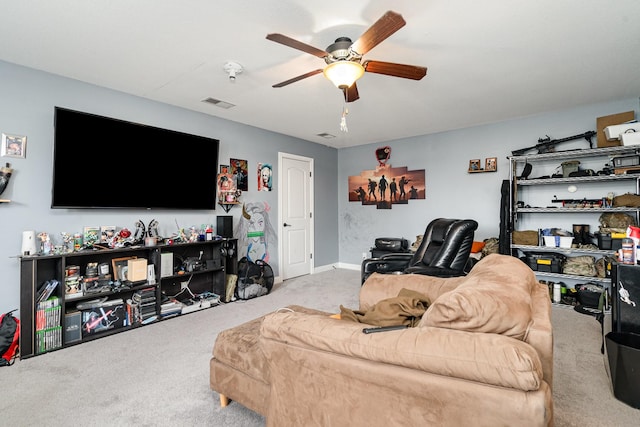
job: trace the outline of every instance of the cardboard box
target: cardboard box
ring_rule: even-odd
[[[635,131],[637,132],[630,132],[621,134],[620,137],[621,141],[624,146],[636,145],[640,145],[640,131]]]
[[[65,314],[65,320],[64,343],[66,345],[75,342],[81,341],[82,337],[81,330],[81,311],[73,311]]]
[[[147,280],[147,260],[144,258],[137,258],[128,260],[127,267],[127,280],[134,282]]]
[[[174,275],[173,259],[174,257],[173,253],[161,253],[161,278],[170,276]]]
[[[635,119],[635,115],[634,111],[625,112],[602,117],[598,117],[596,121],[597,127],[597,147],[599,148],[617,146],[621,146],[621,140],[616,140],[608,141],[604,132],[604,129],[609,126],[622,124],[631,121]]]
[[[99,303],[92,307],[81,311],[82,315],[82,338],[92,335],[126,326],[126,312],[125,305],[122,299],[112,300]]]

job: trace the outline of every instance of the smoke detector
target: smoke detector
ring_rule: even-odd
[[[236,77],[236,75],[239,74],[243,71],[243,67],[238,63],[233,61],[229,61],[225,63],[223,68],[225,72],[229,75],[229,81],[234,84]]]

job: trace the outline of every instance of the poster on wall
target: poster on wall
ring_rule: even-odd
[[[247,160],[235,159],[230,159],[230,171],[236,183],[236,189],[243,191],[248,191],[248,167]]]
[[[372,170],[366,170],[355,176],[348,176],[349,202],[359,202],[365,205],[374,205],[379,209],[391,209],[393,204],[408,204],[410,200],[426,199],[425,169],[409,171],[407,167],[399,167],[383,166]]]
[[[270,206],[265,202],[251,202],[243,205],[242,215],[234,232],[234,236],[238,236],[238,258],[246,256],[248,260],[252,261],[261,260],[268,263],[270,262],[270,250],[276,250],[278,241],[276,232],[270,221]]]
[[[272,178],[273,172],[271,164],[265,163],[266,164],[258,163],[257,169],[258,181],[258,191],[272,191]]]

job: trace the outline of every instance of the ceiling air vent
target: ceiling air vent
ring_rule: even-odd
[[[322,137],[324,138],[327,139],[335,138],[335,135],[330,134],[325,132],[326,133],[321,133],[316,135]]]
[[[224,101],[209,97],[205,99],[201,102],[209,103],[221,108],[225,109],[229,109],[233,107],[235,107],[235,105]]]

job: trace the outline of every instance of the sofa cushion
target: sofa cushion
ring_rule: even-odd
[[[522,340],[526,339],[528,329],[532,320],[531,293],[537,281],[531,269],[517,258],[505,255],[493,254],[482,259],[456,288],[439,296],[429,307],[418,326],[429,326],[461,330],[465,331],[502,334]]]
[[[261,340],[273,340],[283,342],[291,346],[306,348],[380,363],[406,367],[440,375],[527,391],[540,389],[542,381],[542,367],[537,351],[527,343],[501,335],[476,333],[429,327],[415,328],[371,334],[362,333],[363,324],[340,321],[326,316],[309,315],[301,313],[275,313],[265,317],[261,327]]]
[[[226,330],[219,333],[216,339],[213,349],[213,357],[220,362],[253,378],[268,384],[269,382],[269,370],[267,366],[267,362],[258,344],[260,325],[262,323],[264,316],[257,318]],[[291,305],[280,310],[311,314],[315,314],[328,315],[330,314],[321,311],[295,305]]]

